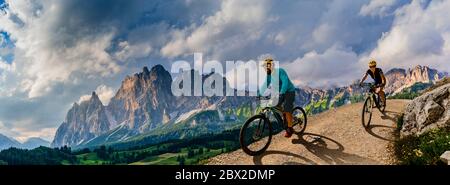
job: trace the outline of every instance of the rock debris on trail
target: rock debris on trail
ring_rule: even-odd
[[[366,130],[361,123],[361,113],[363,104],[361,103],[346,105],[339,108],[315,115],[309,117],[306,132],[301,136],[294,135],[290,138],[283,138],[283,132],[273,136],[270,146],[266,152],[259,156],[249,156],[240,149],[239,150],[217,156],[208,160],[207,164],[245,165],[249,165],[253,164],[258,165],[312,165],[359,164],[363,165],[382,164],[395,164],[392,149],[392,143],[398,136],[395,135],[397,118],[401,115],[406,105],[410,101],[406,100],[388,100],[385,116],[375,108],[371,124]],[[320,139],[316,138],[320,135]]]

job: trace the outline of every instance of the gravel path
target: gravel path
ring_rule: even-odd
[[[361,123],[361,117],[362,103],[346,105],[339,108],[309,117],[306,132],[301,136],[294,135],[290,138],[283,138],[283,132],[274,136],[271,144],[267,151],[262,155],[253,157],[246,154],[241,150],[219,155],[208,160],[207,164],[213,164],[217,165],[221,164],[232,165],[236,164],[277,165],[284,164],[291,165],[304,164],[308,165],[315,164],[327,165],[344,164],[395,164],[392,149],[392,144],[395,139],[394,132],[396,128],[396,122],[397,118],[402,112],[408,102],[407,100],[388,100],[388,106],[386,110],[386,115],[383,115],[375,108],[370,128],[365,129]],[[315,139],[319,135],[322,139]]]

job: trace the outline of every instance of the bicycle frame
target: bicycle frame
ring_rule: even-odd
[[[263,115],[267,118],[270,118],[270,114],[274,115],[274,116],[279,127],[286,129],[287,126],[283,118],[283,114],[282,110],[281,110],[274,106],[266,106],[268,105],[264,106],[259,114]],[[266,104],[272,104],[272,102],[270,102]]]
[[[369,87],[369,88],[368,92],[364,93],[366,94],[365,96],[366,98],[364,99],[367,99],[368,96],[371,100],[371,105],[373,108],[373,103],[375,103],[377,107],[379,107],[380,99],[379,94],[375,92],[374,87],[374,85],[372,84],[366,84],[365,86]]]

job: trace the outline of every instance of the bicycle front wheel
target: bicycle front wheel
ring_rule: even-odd
[[[371,98],[369,96],[365,101],[362,112],[362,125],[367,128],[370,124],[372,116],[372,109],[373,103]]]
[[[378,108],[381,113],[385,113],[385,111],[387,104],[387,100],[384,101],[383,105],[380,104],[382,104],[381,100],[382,101],[381,99],[379,103],[380,107],[379,105]]]
[[[269,147],[272,137],[272,128],[271,124],[267,118],[263,115],[255,115],[246,121],[242,127],[240,133],[240,144],[243,151],[249,155],[254,156],[262,154]]]
[[[297,108],[294,108],[292,113],[293,119],[293,125],[294,133],[299,134],[303,134],[306,128],[307,122],[307,115],[304,109],[300,107],[295,107]]]

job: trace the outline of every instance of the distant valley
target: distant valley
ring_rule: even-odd
[[[209,133],[218,133],[222,131],[237,128],[257,109],[254,98],[237,96],[211,97],[203,96],[197,97],[173,96],[171,89],[172,77],[170,73],[159,64],[149,69],[145,66],[141,72],[125,78],[116,94],[106,106],[100,101],[97,94],[93,92],[91,98],[79,104],[75,103],[68,112],[65,120],[58,129],[51,146],[58,147],[67,145],[74,148],[93,147],[103,145],[119,145],[127,142],[127,146],[153,144],[173,139],[181,139],[190,138]],[[330,108],[361,101],[364,91],[356,82],[348,86],[325,90],[306,87],[296,89],[296,105],[302,106],[311,114],[322,112]],[[417,66],[411,69],[392,69],[386,72],[387,84],[386,91],[391,97],[417,84],[426,84],[421,88],[413,88],[416,92],[439,80],[449,75],[426,66]],[[191,70],[192,77],[204,80],[210,76],[218,74],[201,75]]]

